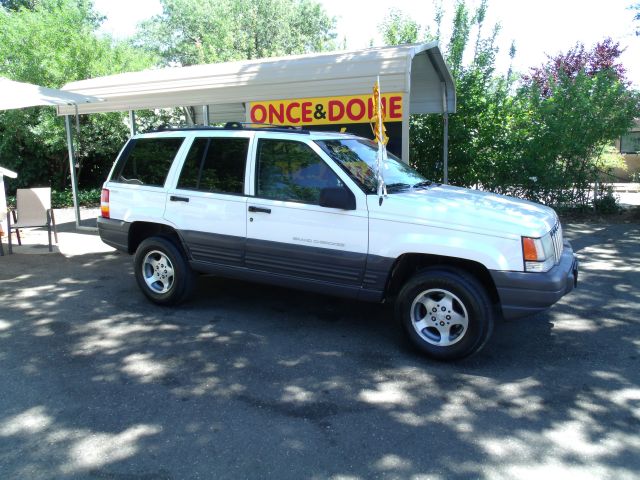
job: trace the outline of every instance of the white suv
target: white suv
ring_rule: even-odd
[[[102,215],[97,224],[103,242],[134,255],[135,277],[143,293],[156,304],[177,304],[189,295],[197,272],[285,286],[372,302],[395,301],[395,313],[412,342],[427,355],[441,359],[457,359],[478,351],[489,339],[496,314],[510,319],[543,311],[573,289],[577,282],[577,260],[569,244],[564,242],[558,217],[551,208],[514,198],[432,183],[390,154],[384,175],[389,194],[380,205],[374,171],[377,148],[370,140],[344,134],[275,128],[250,129],[236,123],[225,127],[173,130],[137,135],[127,142],[115,163],[102,192]]]

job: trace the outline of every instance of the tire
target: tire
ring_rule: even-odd
[[[464,358],[477,352],[486,344],[493,330],[494,312],[491,302],[485,290],[476,279],[459,270],[446,268],[435,268],[421,271],[412,277],[403,287],[396,302],[396,314],[412,344],[429,357],[441,360],[452,360]]]
[[[181,249],[172,241],[164,237],[149,237],[139,244],[134,259],[134,267],[135,277],[139,287],[147,298],[158,305],[176,305],[186,300],[192,291],[195,279],[192,271]]]

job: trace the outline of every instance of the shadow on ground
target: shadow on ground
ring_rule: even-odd
[[[581,260],[580,287],[549,312],[527,320],[500,323],[489,346],[478,356],[455,364],[436,363],[420,357],[406,344],[391,317],[390,308],[211,277],[202,278],[193,301],[178,308],[159,308],[147,302],[137,290],[131,271],[131,258],[118,252],[71,257],[19,255],[0,258],[0,478],[182,479],[187,478],[390,478],[540,478],[548,474],[574,478],[636,478],[640,467],[640,396],[638,367],[640,302],[640,225],[625,225],[574,225],[567,229]]]

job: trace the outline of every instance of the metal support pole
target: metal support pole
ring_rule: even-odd
[[[449,124],[449,118],[447,100],[447,95],[446,86],[445,82],[441,82],[442,93],[442,97],[443,127],[443,182],[445,185],[448,184],[448,146]]]
[[[204,105],[203,108],[203,124],[204,126],[208,126],[210,125],[209,120],[210,110],[209,105]]]
[[[449,115],[445,112],[443,115],[443,134],[444,138],[443,143],[443,168],[444,172],[443,177],[443,183],[448,185],[448,141],[449,119]]]
[[[79,137],[81,132],[80,129],[79,112],[78,105],[76,104],[74,105],[75,111],[76,131],[79,139]]]
[[[78,199],[78,191],[75,164],[75,155],[73,141],[71,121],[71,115],[65,115],[65,125],[67,141],[71,183],[74,208],[76,219],[76,228],[80,228],[80,213]]]
[[[135,113],[132,109],[131,111],[130,109],[129,114],[130,133],[132,137],[133,136],[137,134],[136,120]]]
[[[409,140],[410,130],[410,92],[406,92],[403,94],[402,125],[402,131],[401,148],[402,152],[401,158],[404,163],[409,164],[410,156],[410,144]]]

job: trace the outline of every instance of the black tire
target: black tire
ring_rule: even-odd
[[[135,277],[139,287],[147,298],[158,305],[176,305],[186,300],[193,290],[195,280],[194,275],[180,247],[176,246],[174,242],[164,237],[149,237],[139,244],[134,259],[134,267]]]
[[[456,269],[442,268],[434,268],[421,271],[408,280],[400,292],[396,302],[396,314],[412,344],[425,354],[438,360],[452,360],[464,358],[477,352],[486,344],[493,330],[494,312],[491,302],[485,290],[474,277]]]

